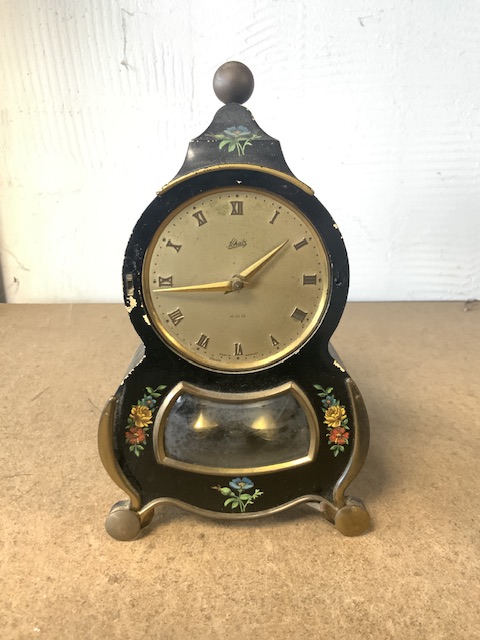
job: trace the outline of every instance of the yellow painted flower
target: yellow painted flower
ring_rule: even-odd
[[[338,405],[334,405],[329,407],[325,413],[325,418],[324,423],[333,428],[340,426],[342,421],[346,418],[346,413],[344,407]]]
[[[141,428],[145,427],[152,423],[152,413],[150,409],[146,406],[139,405],[135,405],[131,407],[130,418],[133,419],[136,427]]]

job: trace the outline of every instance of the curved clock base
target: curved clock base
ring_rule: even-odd
[[[195,506],[184,500],[168,497],[159,497],[142,504],[142,496],[126,477],[116,458],[113,446],[114,420],[117,399],[113,396],[107,403],[100,420],[99,431],[99,450],[102,461],[107,471],[115,482],[127,495],[129,499],[115,503],[105,521],[106,529],[110,536],[117,540],[127,541],[136,538],[142,529],[150,523],[153,517],[155,508],[165,503],[174,505],[198,515],[224,520],[242,520],[263,517],[283,511],[299,504],[306,503],[321,513],[328,520],[333,523],[338,531],[345,536],[362,535],[370,526],[370,516],[362,501],[357,498],[345,496],[344,491],[356,474],[365,455],[368,442],[368,433],[356,432],[353,455],[344,472],[333,486],[331,495],[327,498],[317,494],[305,494],[279,505],[259,511],[228,512],[206,509]],[[363,418],[363,424],[368,425],[365,409],[357,388],[351,380],[347,378],[346,386],[352,400],[352,413],[353,423]],[[222,492],[229,487],[211,486]]]
[[[346,497],[344,506],[338,508],[330,502],[318,496],[307,496],[293,501],[274,510],[238,515],[210,512],[202,509],[196,508],[176,500],[160,499],[138,511],[132,508],[129,500],[121,501],[113,505],[105,522],[106,531],[113,538],[120,541],[130,541],[136,538],[142,529],[152,522],[155,507],[165,502],[170,503],[200,515],[204,515],[216,519],[230,520],[249,519],[262,517],[273,514],[307,501],[308,505],[321,512],[327,520],[333,523],[338,531],[343,535],[351,537],[363,534],[370,526],[370,516],[363,503],[360,499],[353,497]]]

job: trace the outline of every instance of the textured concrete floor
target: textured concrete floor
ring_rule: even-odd
[[[0,638],[68,638],[257,639],[480,639],[480,519],[479,514],[480,442],[480,303],[465,311],[462,303],[350,303],[333,343],[363,393],[371,418],[371,449],[365,467],[348,492],[364,499],[373,517],[373,530],[358,538],[345,538],[306,505],[257,522],[227,523],[203,519],[169,506],[158,510],[152,523],[135,542],[117,543],[106,535],[102,524],[111,504],[125,497],[103,471],[96,449],[97,420],[107,398],[116,388],[138,343],[123,307],[115,305],[0,306],[2,366],[0,372],[2,513]]]

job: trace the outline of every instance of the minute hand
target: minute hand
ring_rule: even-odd
[[[238,274],[240,278],[245,279],[252,277],[264,266],[287,244],[288,239],[261,258]]]

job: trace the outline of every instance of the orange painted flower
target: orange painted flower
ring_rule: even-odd
[[[142,428],[132,427],[130,430],[125,432],[126,442],[130,445],[134,445],[141,444],[146,442],[146,434]]]
[[[140,405],[135,405],[131,407],[130,418],[134,421],[135,427],[140,428],[146,427],[152,423],[152,413],[150,409],[146,406]]]
[[[335,444],[341,445],[348,444],[348,441],[350,433],[343,427],[337,427],[333,428],[329,435],[329,441]]]
[[[343,420],[347,417],[344,407],[337,405],[333,405],[328,408],[325,413],[325,418],[324,423],[331,427],[340,427]]]

